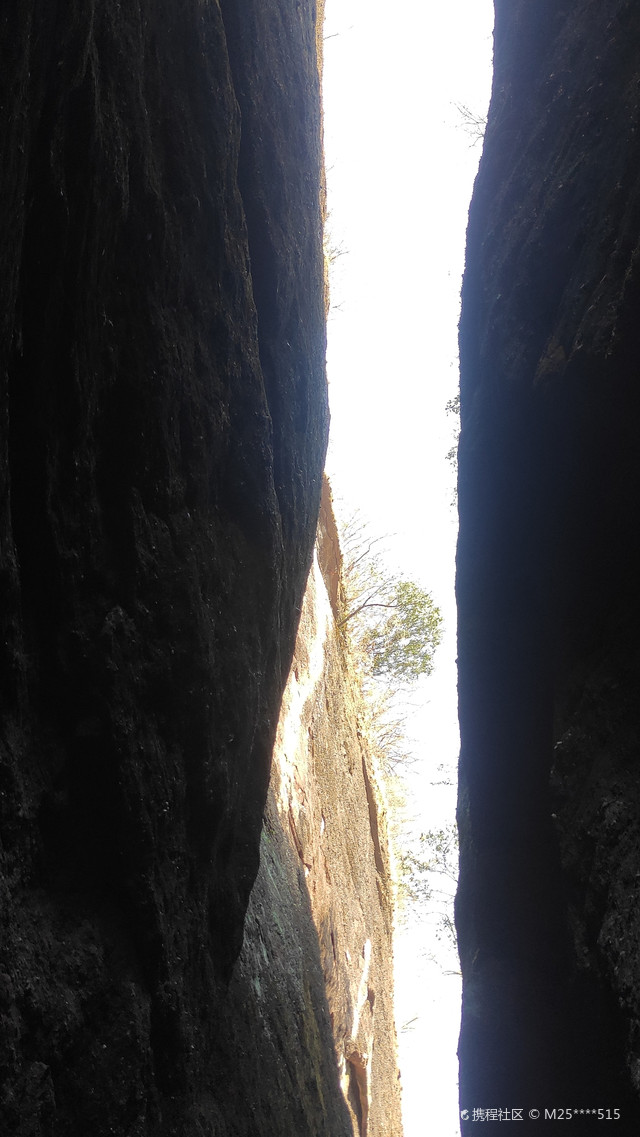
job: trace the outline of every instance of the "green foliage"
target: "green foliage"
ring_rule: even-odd
[[[380,548],[383,538],[371,538],[367,525],[356,515],[344,528],[342,538],[344,560],[343,571],[346,599],[346,611],[339,625],[349,625],[356,643],[373,678],[384,682],[394,689],[413,683],[422,675],[429,675],[433,668],[433,657],[442,635],[442,617],[430,594],[416,583],[393,574],[386,566]]]
[[[370,661],[372,674],[377,678],[390,678],[400,683],[412,683],[422,675],[428,675],[432,672],[434,652],[440,641],[442,618],[429,593],[412,581],[399,579],[389,582],[384,601],[372,604],[371,610],[376,609],[378,618],[369,623],[362,636],[362,646]]]
[[[421,833],[417,848],[405,847],[398,857],[400,876],[400,892],[405,903],[416,914],[431,912],[436,908],[436,938],[446,940],[455,950],[456,940],[452,906],[453,892],[457,879],[458,852],[459,848],[457,827],[453,823],[442,828]]]
[[[344,610],[338,623],[359,658],[368,714],[368,733],[385,778],[386,798],[391,807],[390,831],[395,853],[397,900],[404,919],[425,919],[434,922],[436,939],[442,941],[440,953],[450,959],[455,943],[453,900],[457,863],[457,832],[454,826],[421,834],[419,839],[407,836],[405,830],[406,787],[402,777],[414,759],[413,746],[406,733],[407,717],[411,707],[406,694],[419,678],[432,672],[435,651],[442,637],[442,617],[430,594],[417,583],[390,571],[384,559],[384,537],[372,536],[366,522],[356,513],[342,526],[341,539]]]
[[[446,455],[446,459],[450,462],[457,476],[458,462],[458,445],[460,433],[460,426],[459,422],[460,412],[460,394],[458,393],[455,397],[448,401],[445,408],[447,413],[454,416],[458,419],[455,431],[454,443]],[[457,501],[457,487],[453,491],[453,496],[451,504],[455,505]]]
[[[428,901],[434,897],[433,875],[445,877],[455,884],[457,877],[458,841],[457,827],[452,824],[446,827],[420,834],[418,850],[405,849],[400,856],[401,867],[405,888],[410,899],[416,901]]]

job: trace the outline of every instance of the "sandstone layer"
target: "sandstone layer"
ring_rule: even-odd
[[[329,488],[324,484],[315,557],[303,603],[292,668],[285,691],[274,753],[272,786],[277,816],[297,856],[301,888],[309,897],[343,1094],[348,1104],[356,1137],[401,1137],[400,1094],[393,998],[393,915],[394,893],[384,788],[369,735],[367,707],[360,676],[339,623],[344,613],[339,542]]]
[[[330,597],[340,601],[340,553],[328,488],[325,484],[315,556],[303,602],[292,667],[283,698],[262,837],[260,868],[248,907],[243,948],[222,1006],[226,1042],[222,1050],[224,1132],[243,1137],[243,1118],[249,1111],[257,1134],[316,1134],[328,1137],[402,1137],[400,1092],[393,1004],[392,889],[385,807],[367,734],[360,682],[343,635],[337,628]]]

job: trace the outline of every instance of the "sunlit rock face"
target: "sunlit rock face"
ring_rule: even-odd
[[[247,1020],[232,1039],[225,1021],[225,991],[242,943],[244,915],[257,867],[273,740],[314,542],[327,428],[321,223],[321,145],[316,10],[310,0],[236,0],[232,5],[171,0],[38,5],[28,0],[3,14],[0,326],[2,638],[0,1038],[0,1132],[9,1135],[253,1135],[257,1129],[240,1086],[251,1076],[243,1056],[261,1024]],[[231,1079],[237,1087],[232,1117],[224,1103]]]
[[[304,599],[293,661],[278,726],[271,783],[261,849],[261,866],[249,906],[243,950],[229,992],[234,1017],[253,1003],[264,1034],[255,1041],[255,1069],[264,1072],[242,1091],[251,1095],[256,1118],[263,1118],[267,1131],[269,1090],[274,1080],[282,1087],[283,1133],[312,1132],[359,1137],[401,1137],[400,1092],[393,1007],[392,891],[385,807],[367,737],[360,688],[328,595],[338,596],[340,561],[336,530],[327,487],[323,496],[317,550]]]
[[[619,1132],[636,1133],[640,1114],[640,975],[638,971],[638,739],[640,730],[638,577],[640,566],[639,368],[640,96],[640,13],[633,3],[497,1],[496,5],[495,74],[485,145],[470,213],[460,341],[462,366],[458,573],[461,752],[460,777],[461,877],[457,908],[464,983],[461,1043],[461,1108],[472,1108],[508,1106],[593,1108],[600,1101],[622,1110]]]
[[[251,1134],[312,1134],[322,1137],[402,1137],[401,1108],[393,1003],[392,890],[385,807],[367,735],[360,686],[328,595],[340,597],[340,555],[328,486],[323,495],[316,554],[305,593],[293,661],[282,704],[261,844],[261,864],[248,906],[243,947],[225,997],[219,1006],[218,1089],[217,1106],[225,1118],[225,1133],[245,1134],[245,1117],[252,1117]]]
[[[328,486],[324,486],[315,559],[303,604],[292,670],[286,687],[276,741],[272,781],[277,811],[283,828],[297,852],[319,941],[319,952],[343,1093],[348,1103],[356,1137],[400,1137],[402,1131],[393,998],[393,894],[385,799],[367,732],[367,715],[357,674],[335,619],[345,611],[339,607],[341,557]]]

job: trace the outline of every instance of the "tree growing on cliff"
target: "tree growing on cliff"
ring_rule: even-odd
[[[478,113],[465,104],[459,103],[453,103],[460,117],[460,126],[471,140],[470,146],[474,147],[478,142],[483,143],[487,124],[487,115]]]
[[[442,617],[430,594],[415,582],[393,573],[386,563],[384,552],[385,537],[372,535],[369,524],[356,512],[341,528],[343,615],[337,624],[348,631],[349,648],[355,648],[361,662],[360,674],[367,707],[367,733],[385,780],[385,796],[390,809],[390,833],[395,852],[397,898],[404,918],[426,917],[435,924],[435,934],[448,958],[455,941],[452,900],[457,858],[457,833],[454,826],[422,833],[419,838],[406,835],[406,786],[402,776],[414,759],[413,746],[405,731],[411,707],[406,691],[422,676],[432,672],[435,652],[442,636]]]
[[[456,417],[456,423],[454,441],[450,449],[446,455],[446,459],[450,462],[457,478],[458,464],[458,446],[460,434],[460,394],[458,393],[455,397],[449,400],[446,405],[445,409],[447,413]],[[456,506],[457,500],[457,485],[453,490],[452,500],[451,504]]]
[[[434,652],[440,641],[442,618],[429,593],[412,581],[398,579],[391,582],[385,601],[371,607],[370,618],[375,607],[377,615],[368,621],[362,636],[362,646],[370,661],[372,674],[376,678],[389,678],[402,684],[415,682],[421,675],[429,675],[433,668]]]
[[[418,843],[405,846],[397,857],[399,872],[399,894],[401,905],[419,917],[428,916],[435,921],[435,938],[447,946],[447,951],[457,952],[456,934],[454,925],[453,902],[457,880],[459,845],[457,827],[453,822],[439,829],[430,830],[421,834]]]
[[[374,678],[398,686],[405,686],[432,672],[434,654],[442,636],[442,617],[430,594],[417,583],[392,573],[385,564],[381,549],[384,538],[371,537],[367,524],[356,515],[344,528],[342,542],[344,562],[342,566],[347,608],[339,626],[348,624]]]
[[[400,856],[402,871],[406,888],[409,896],[415,902],[432,900],[435,894],[449,897],[451,890],[445,884],[453,885],[457,884],[457,872],[459,847],[457,827],[453,823],[441,828],[421,833],[417,848],[406,848]],[[440,877],[445,887],[434,888],[434,877]]]

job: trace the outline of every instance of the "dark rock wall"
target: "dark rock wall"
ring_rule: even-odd
[[[8,1135],[259,1133],[244,1096],[236,1093],[232,1128],[218,1108],[222,1062],[225,987],[242,942],[243,919],[257,864],[271,749],[315,533],[327,426],[321,221],[321,140],[315,6],[308,0],[236,0],[234,4],[167,0],[70,4],[29,0],[2,10],[0,218],[1,634],[0,867],[0,1132]],[[311,1095],[324,1092],[310,1072]]]
[[[640,11],[628,0],[496,0],[495,73],[485,145],[470,212],[461,333],[460,541],[458,549],[461,879],[457,907],[464,985],[461,1043],[461,1106],[618,1107],[624,1112],[616,1132],[636,1133],[640,1114],[638,742],[640,738],[639,655],[640,350]]]

